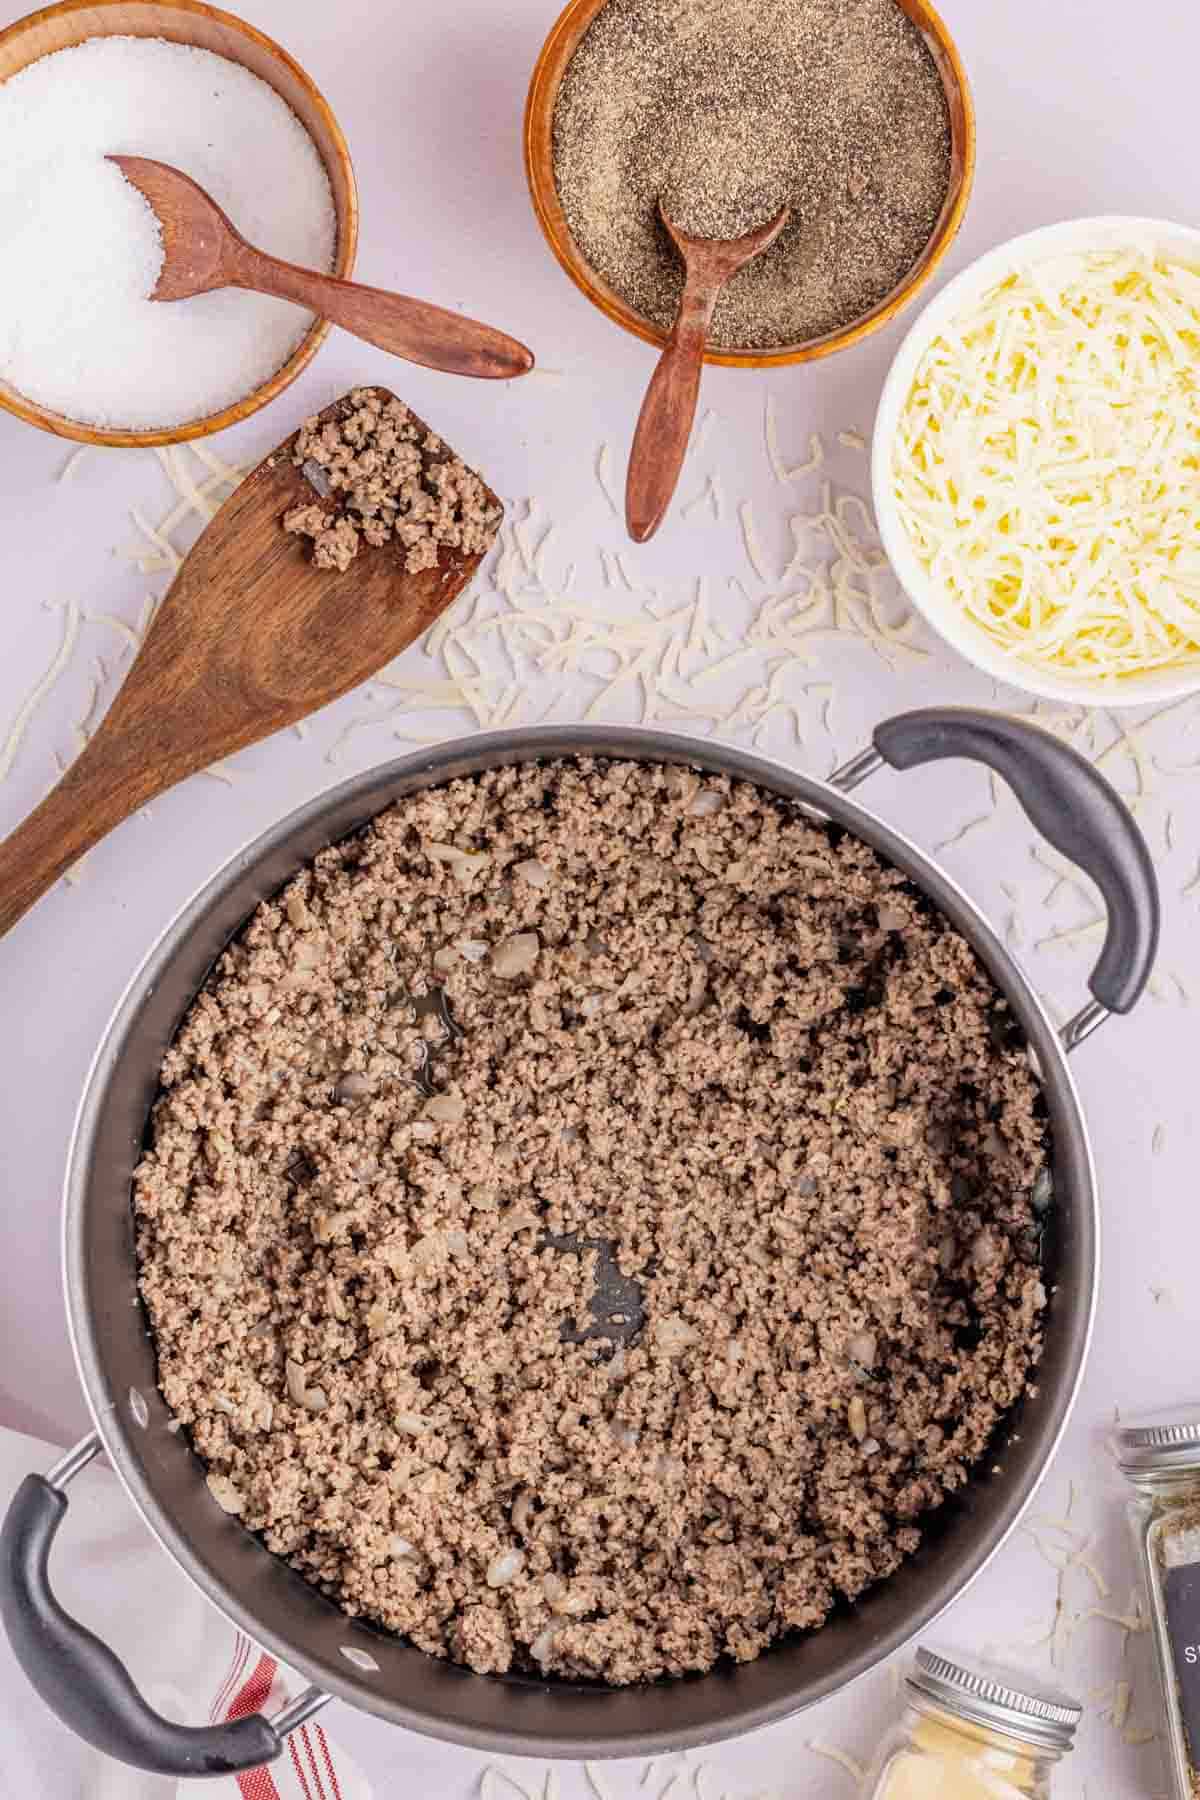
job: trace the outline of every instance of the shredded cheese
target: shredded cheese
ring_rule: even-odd
[[[958,845],[968,836],[989,822],[992,815],[989,813],[978,817],[966,823],[957,831],[934,846],[934,854],[940,854]]]
[[[821,437],[815,433],[810,436],[809,445],[809,455],[808,460],[786,471],[787,477],[791,482],[815,472],[822,466],[825,456],[824,444]]]
[[[767,393],[764,409],[764,433],[768,460],[777,481],[782,484],[786,483],[790,478],[782,457],[779,444],[777,410],[773,394]]]
[[[807,1745],[810,1752],[831,1762],[840,1768],[854,1781],[861,1784],[865,1779],[865,1767],[846,1752],[836,1747],[828,1745],[818,1740],[810,1740]]]
[[[13,766],[31,719],[70,661],[80,629],[81,614],[74,600],[66,603],[63,635],[59,648],[46,672],[19,708],[0,751],[0,782],[5,779]]]
[[[765,559],[757,532],[751,500],[742,501],[739,511],[745,550],[753,571],[761,582],[769,585],[770,577],[765,565]]]
[[[1049,948],[1067,948],[1089,941],[1106,929],[1107,919],[1096,919],[1075,927],[1053,933],[1039,940],[1035,947],[1039,951]]]
[[[705,413],[691,444],[691,451],[698,454],[704,447],[712,428],[716,421],[716,414],[709,408]]]
[[[80,461],[88,454],[92,446],[85,444],[80,444],[69,455],[59,471],[57,479],[61,484],[73,480]]]
[[[611,452],[608,442],[603,442],[599,449],[596,465],[597,480],[614,516],[620,518],[622,513],[612,485],[611,462]]]
[[[608,1790],[594,1763],[585,1762],[584,1768],[587,1779],[596,1800],[612,1800]]]
[[[1194,500],[1200,467],[1200,275],[1147,250],[1134,247],[1063,256],[1012,272],[939,335],[923,357],[899,423],[893,458],[893,490],[903,528],[931,579],[993,643],[1029,666],[1114,687],[1152,670],[1180,672],[1200,668],[1200,516]]]
[[[231,787],[235,785],[236,779],[236,771],[231,770],[225,761],[216,761],[201,772],[224,785]]]

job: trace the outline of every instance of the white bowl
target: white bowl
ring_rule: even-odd
[[[989,252],[953,279],[920,315],[899,350],[885,384],[875,427],[872,462],[873,497],[882,544],[903,590],[936,631],[967,660],[996,679],[1048,699],[1089,706],[1132,707],[1175,699],[1200,691],[1200,655],[1194,673],[1157,671],[1111,683],[1041,671],[1002,649],[930,577],[915,552],[898,512],[892,489],[892,453],[900,419],[921,360],[943,328],[1016,268],[1054,255],[1146,244],[1194,267],[1200,267],[1200,230],[1158,220],[1134,217],[1106,216],[1068,221],[1017,237]]]

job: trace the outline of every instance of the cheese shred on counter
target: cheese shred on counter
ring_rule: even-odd
[[[1039,668],[1112,686],[1152,670],[1183,670],[1200,663],[1200,273],[1137,249],[1065,255],[1016,271],[945,329],[925,353],[900,421],[893,463],[894,492],[907,534],[932,580],[1003,650]]]

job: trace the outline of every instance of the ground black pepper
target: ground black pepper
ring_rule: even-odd
[[[587,260],[631,307],[664,328],[674,319],[683,280],[679,259],[656,216],[660,196],[678,225],[697,235],[734,237],[761,223],[786,203],[794,216],[775,246],[734,279],[718,306],[711,338],[725,347],[766,348],[804,342],[839,329],[868,313],[900,283],[929,242],[950,186],[950,124],[941,78],[921,34],[893,0],[609,0],[585,35],[564,76],[554,118],[555,177],[571,231]]]

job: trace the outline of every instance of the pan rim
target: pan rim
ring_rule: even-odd
[[[347,1704],[426,1736],[484,1753],[570,1759],[646,1756],[712,1744],[777,1722],[846,1689],[923,1632],[971,1587],[1018,1528],[1049,1470],[1071,1419],[1091,1350],[1099,1291],[1100,1225],[1095,1161],[1077,1084],[1046,1004],[978,905],[932,856],[874,812],[829,784],[718,740],[631,726],[543,726],[467,736],[373,767],[318,794],[245,843],[175,911],[131,976],[109,1019],[87,1073],[69,1142],[62,1214],[62,1265],[68,1332],[82,1389],[107,1458],[144,1525],[202,1595],[251,1639],[320,1688]],[[723,1702],[719,1675],[706,1676],[716,1703],[710,1717],[695,1726],[583,1731],[558,1738],[521,1729],[519,1721],[510,1728],[459,1722],[453,1714],[395,1700],[350,1671],[309,1653],[263,1623],[235,1590],[198,1564],[197,1548],[153,1493],[122,1406],[110,1391],[88,1288],[85,1234],[93,1165],[89,1149],[112,1076],[128,1046],[130,1025],[157,973],[237,884],[257,866],[308,837],[363,799],[360,827],[403,795],[496,766],[590,755],[690,765],[750,782],[814,810],[859,836],[916,881],[968,940],[1018,1014],[1038,1056],[1057,1136],[1070,1124],[1078,1158],[1077,1226],[1083,1237],[1081,1280],[1088,1286],[1082,1316],[1073,1323],[1071,1352],[1040,1453],[980,1538],[939,1581],[935,1594],[904,1620],[844,1659],[845,1670],[751,1705]],[[359,827],[339,824],[322,842],[339,841]],[[653,1689],[608,1689],[611,1695],[657,1692]],[[316,852],[306,847],[294,862],[298,869]]]

